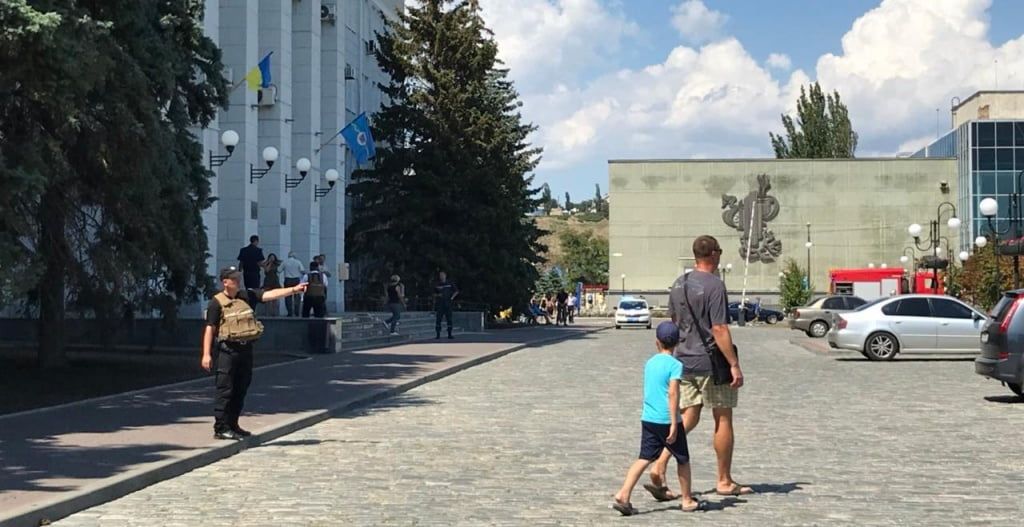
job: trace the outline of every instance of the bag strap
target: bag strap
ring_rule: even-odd
[[[712,349],[708,342],[707,337],[688,299],[686,284],[690,273],[685,273],[682,287],[683,291],[684,301],[691,315],[693,323],[696,326],[698,334],[701,340],[706,352],[709,356],[712,355]]]
[[[226,307],[232,302],[223,291],[216,293],[214,298],[222,308]]]

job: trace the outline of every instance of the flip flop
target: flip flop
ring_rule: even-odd
[[[750,487],[743,486],[735,482],[732,487],[729,491],[724,492],[716,489],[716,494],[723,496],[737,496],[754,494],[756,492]]]
[[[619,512],[622,516],[630,516],[638,513],[638,510],[634,508],[630,503],[622,503],[615,499],[613,501],[612,508]]]
[[[691,507],[687,507],[684,505],[680,506],[681,511],[687,513],[701,511],[708,511],[708,502],[704,500],[696,500],[696,504]]]
[[[656,501],[661,502],[671,501],[679,499],[679,497],[670,492],[669,488],[666,486],[659,487],[649,483],[643,485],[643,488],[649,492],[653,496]]]

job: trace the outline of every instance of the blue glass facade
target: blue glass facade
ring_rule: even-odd
[[[987,221],[978,212],[978,205],[983,198],[995,198],[999,205],[998,217],[994,219],[997,229],[1005,229],[1009,226],[1010,206],[1010,196],[1017,188],[1017,174],[1024,170],[1024,121],[1014,120],[978,120],[965,123],[916,153],[911,157],[957,157],[959,179],[959,198],[958,208],[970,230],[970,235],[961,237],[961,249],[968,249],[976,236],[988,233]]]

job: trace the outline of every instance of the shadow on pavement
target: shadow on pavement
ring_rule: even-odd
[[[999,403],[1006,404],[1024,404],[1024,397],[1021,397],[1013,395],[1002,395],[998,396],[985,396],[984,399],[989,402]]]
[[[748,501],[734,497],[726,497],[719,500],[706,500],[706,507],[704,511],[696,511],[692,513],[684,513],[687,514],[692,514],[704,512],[711,512],[722,511],[729,508],[735,507],[739,504],[744,504]],[[637,516],[654,513],[669,512],[681,513],[680,506],[678,501],[673,501],[671,505],[661,506],[661,507],[648,510],[642,510],[633,515]]]

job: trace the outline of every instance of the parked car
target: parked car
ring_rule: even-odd
[[[903,295],[880,299],[862,306],[854,311],[838,315],[835,325],[827,335],[830,347],[859,351],[871,360],[891,360],[902,352],[977,352],[979,348],[979,334],[988,317],[954,297],[935,295]]]
[[[645,327],[650,330],[652,326],[650,309],[645,299],[630,297],[622,297],[615,311],[615,328],[620,329],[625,326],[635,326]]]
[[[859,297],[848,295],[833,295],[814,299],[809,304],[795,310],[789,323],[791,328],[805,332],[809,337],[818,338],[825,337],[831,328],[834,315],[851,311],[865,304],[867,302]]]
[[[991,312],[992,318],[984,326],[980,336],[981,344],[981,355],[975,359],[975,370],[977,374],[1002,382],[1018,395],[1024,397],[1024,309],[1019,309],[1024,302],[1024,290],[1006,292]]]
[[[780,311],[764,307],[759,304],[747,302],[745,310],[745,321],[749,322],[755,319],[771,324],[774,324],[784,319],[784,314]],[[732,302],[727,305],[727,318],[730,323],[739,320],[739,302]]]

